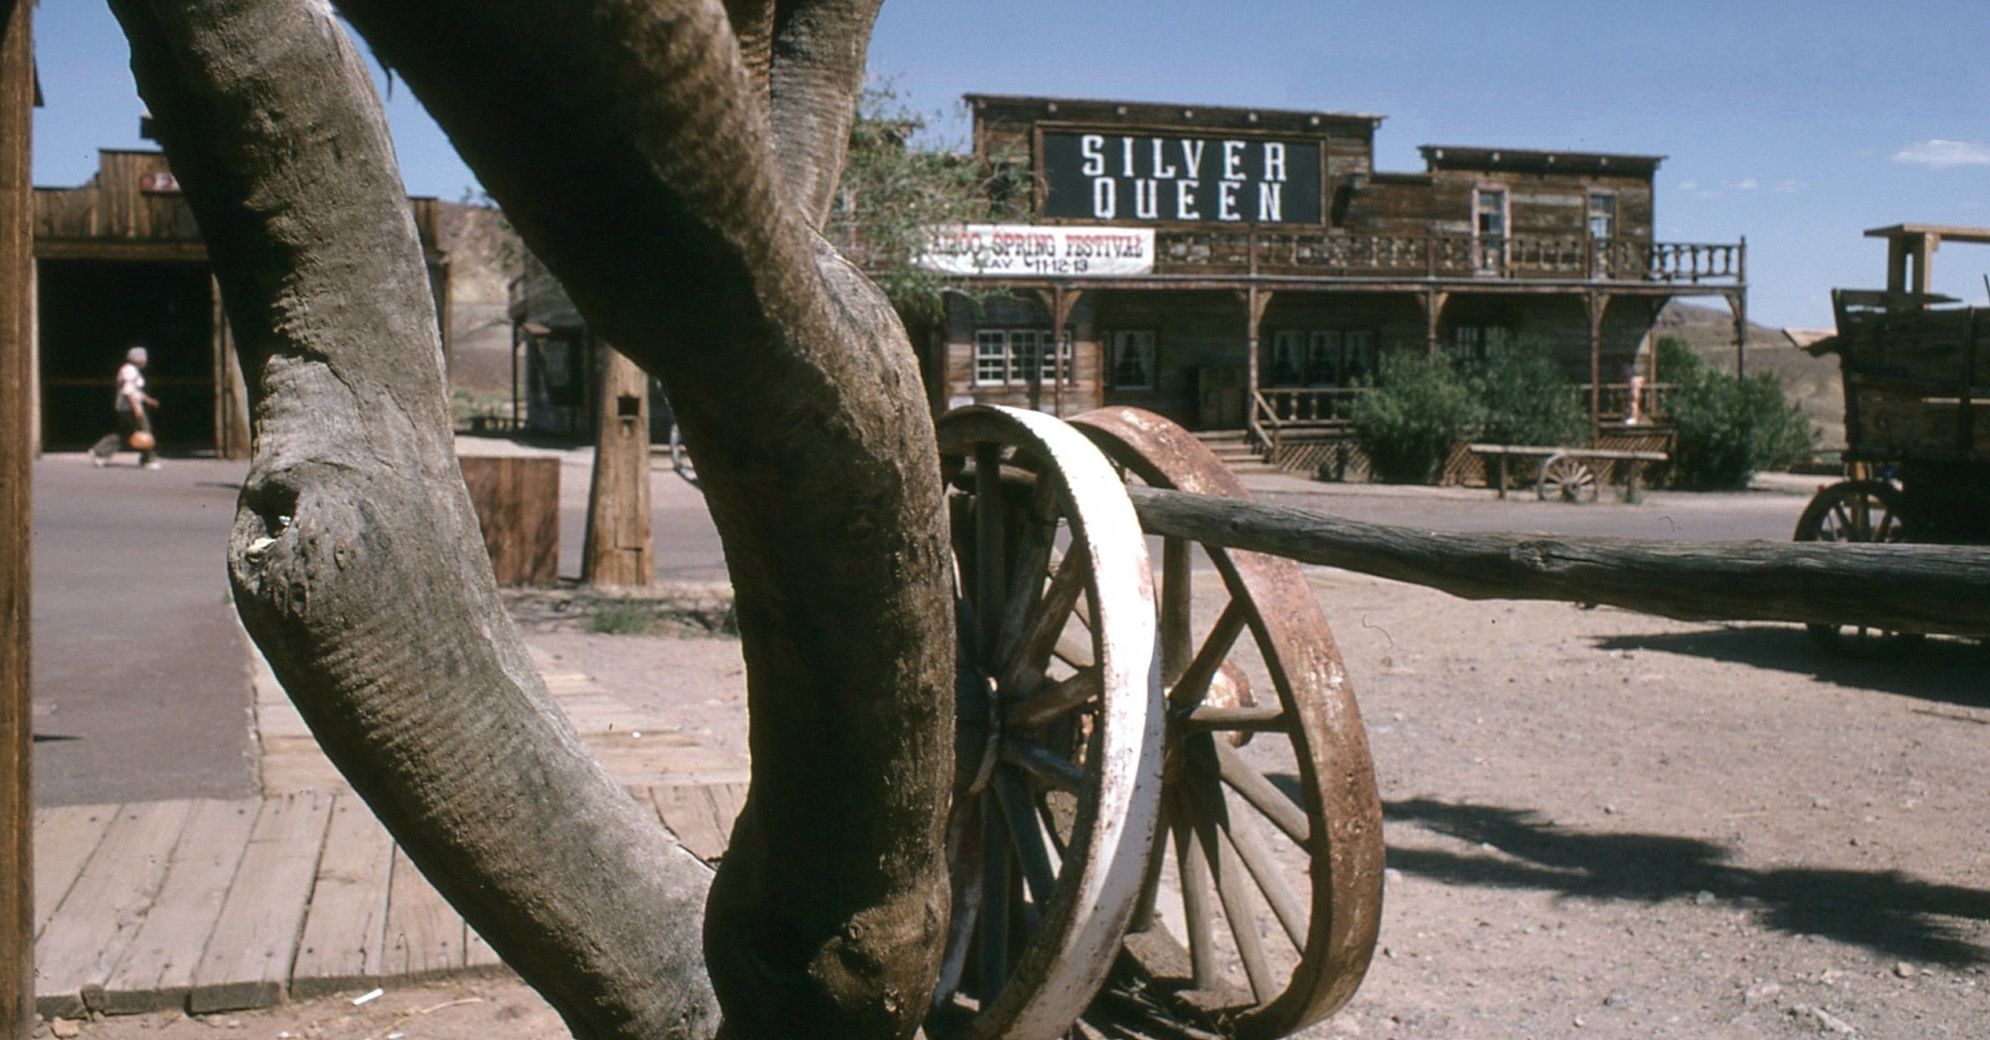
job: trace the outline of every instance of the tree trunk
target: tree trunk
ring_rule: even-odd
[[[731,566],[749,678],[753,785],[713,892],[705,948],[730,1030],[743,1037],[908,1037],[918,1026],[934,978],[948,907],[942,835],[952,770],[952,600],[934,440],[912,351],[882,295],[820,239],[813,217],[840,161],[875,0],[776,1],[762,70],[745,65],[720,0],[604,0],[591,4],[353,0],[343,10],[430,108],[531,248],[565,284],[594,329],[670,386]],[[620,796],[549,707],[500,609],[449,453],[434,329],[415,327],[421,274],[382,138],[356,62],[319,6],[300,0],[119,0],[146,93],[213,252],[256,389],[257,462],[245,490],[231,570],[245,620],[331,755],[465,916],[586,1035],[673,1035],[709,1025],[704,985],[682,944],[699,872]]]
[[[591,1037],[707,1036],[715,1030],[716,1008],[696,947],[710,874],[615,783],[552,704],[501,604],[453,455],[437,328],[412,220],[366,69],[327,7],[288,0],[119,0],[113,5],[133,43],[133,68],[208,244],[252,389],[254,451],[230,544],[229,576],[241,617],[326,751],[424,873],[496,950],[557,1007],[577,1035]]]
[[[649,397],[647,376],[622,354],[606,344],[600,344],[594,461],[581,575],[587,584],[597,586],[647,586],[652,578],[651,506],[649,472]]]
[[[824,242],[811,221],[818,174],[840,164],[845,131],[820,120],[854,107],[861,39],[875,0],[775,3],[767,60],[783,121],[778,162],[763,76],[744,60],[720,0],[604,0],[588,5],[531,4],[518,0],[348,1],[341,8],[424,102],[532,250],[565,285],[593,329],[669,386],[730,566],[749,679],[752,786],[712,893],[707,962],[731,1027],[744,1037],[891,1037],[913,1032],[931,989],[949,907],[942,840],[952,767],[952,604],[939,472],[915,357],[883,296]],[[789,62],[833,71],[788,77],[777,71]],[[742,17],[767,7],[739,2]]]

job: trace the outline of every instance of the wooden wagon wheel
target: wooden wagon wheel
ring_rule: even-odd
[[[1542,463],[1537,484],[1537,492],[1541,501],[1595,502],[1599,495],[1599,483],[1595,471],[1578,457],[1559,452],[1550,456]]]
[[[1280,1037],[1331,1014],[1353,995],[1369,964],[1379,928],[1384,860],[1382,817],[1369,751],[1351,685],[1317,600],[1297,564],[1288,559],[1201,544],[1213,572],[1196,573],[1195,543],[1165,539],[1160,582],[1161,652],[1169,722],[1163,805],[1164,826],[1128,949],[1143,971],[1176,991],[1179,1004],[1207,1014],[1225,1034],[1249,1038]],[[1191,433],[1159,416],[1132,408],[1106,408],[1072,419],[1130,473],[1150,486],[1249,499],[1241,481]],[[1218,582],[1226,600],[1218,615],[1199,626],[1191,620],[1194,582]],[[1271,690],[1251,697],[1237,663],[1245,658],[1268,677]],[[1283,738],[1255,741],[1247,751],[1239,746],[1252,735]]]
[[[1107,976],[1139,895],[1159,809],[1164,720],[1154,663],[1156,611],[1144,538],[1114,468],[1084,437],[1060,421],[1035,412],[977,406],[948,414],[938,425],[943,471],[957,492],[949,496],[959,573],[962,640],[957,698],[959,762],[948,839],[954,881],[953,920],[927,1032],[931,1036],[1047,1040],[1065,1035]]]
[[[1910,541],[1902,516],[1902,494],[1893,484],[1882,480],[1848,480],[1823,488],[1812,498],[1799,518],[1793,537],[1797,542],[1893,543]],[[1866,644],[1897,647],[1923,639],[1922,634],[1853,626],[1810,624],[1805,627],[1816,641],[1834,650]]]

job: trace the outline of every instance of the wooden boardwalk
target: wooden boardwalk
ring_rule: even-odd
[[[257,726],[263,742],[263,798],[173,801],[51,808],[37,812],[35,824],[36,1005],[43,1016],[134,1013],[175,1008],[201,1013],[262,1007],[284,1000],[407,980],[504,970],[497,957],[426,882],[321,754],[267,673],[258,678]],[[745,763],[682,738],[660,720],[644,719],[585,675],[549,674],[547,685],[612,772],[696,854],[713,861],[720,855],[745,792]]]

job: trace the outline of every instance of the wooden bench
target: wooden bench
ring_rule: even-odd
[[[1542,500],[1593,502],[1599,497],[1600,485],[1593,462],[1631,462],[1627,482],[1632,488],[1638,484],[1639,463],[1660,463],[1670,458],[1665,452],[1472,443],[1466,447],[1473,454],[1496,459],[1495,482],[1499,499],[1507,498],[1509,460],[1514,458],[1539,459],[1536,482],[1537,495]]]

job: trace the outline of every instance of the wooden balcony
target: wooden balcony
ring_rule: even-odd
[[[1156,244],[1156,275],[1209,278],[1257,277],[1506,282],[1539,281],[1660,285],[1742,285],[1745,281],[1745,244],[1648,243],[1637,240],[1518,236],[1494,240],[1457,236],[1403,236],[1348,233],[1196,229],[1159,231]]]
[[[1255,422],[1273,449],[1284,440],[1344,435],[1351,432],[1350,409],[1354,401],[1371,390],[1367,387],[1262,387],[1254,392]],[[1639,407],[1634,414],[1630,408],[1632,385],[1628,383],[1604,383],[1597,394],[1596,422],[1600,425],[1654,425],[1668,422],[1668,399],[1674,387],[1670,384],[1638,383]],[[1589,383],[1572,386],[1586,404],[1591,396]]]

